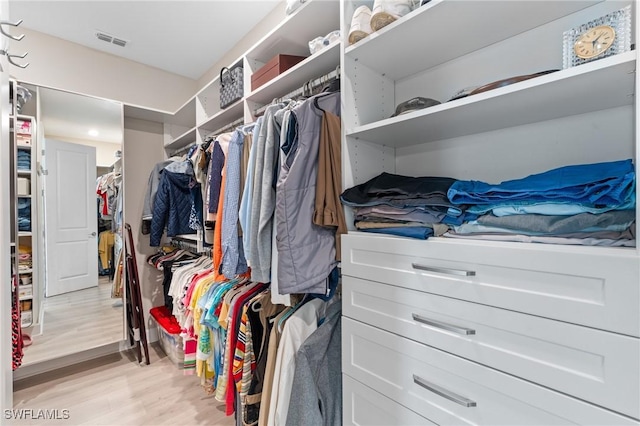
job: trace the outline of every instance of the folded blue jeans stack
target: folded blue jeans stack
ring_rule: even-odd
[[[31,232],[31,200],[28,198],[22,198],[21,196],[18,200],[18,227],[19,231],[26,232]]]
[[[472,236],[487,239],[509,240],[508,235],[518,235],[511,240],[569,244],[628,246],[635,246],[635,213],[636,199],[635,194],[636,182],[634,166],[631,159],[618,161],[567,166],[528,176],[524,178],[495,184],[475,181],[456,181],[449,190],[447,195],[452,203],[468,206],[467,212],[481,216],[458,226],[446,236]],[[558,237],[557,241],[546,237]],[[521,236],[546,238],[524,238]]]
[[[31,168],[31,155],[29,151],[25,150],[20,150],[20,148],[17,152],[17,169],[20,170],[30,170]]]

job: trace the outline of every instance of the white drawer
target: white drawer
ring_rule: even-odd
[[[522,424],[535,425],[573,424],[592,425],[635,425],[639,424],[629,418],[512,376],[348,318],[343,317],[342,328],[342,372],[380,392],[404,406],[438,424],[518,425]]]
[[[421,416],[395,402],[372,389],[367,387],[346,375],[343,375],[343,425],[369,425],[374,426],[409,425],[415,426],[422,425],[426,425],[430,426],[435,424]]]
[[[634,336],[640,336],[640,263],[635,250],[615,248],[558,246],[537,244],[491,242],[439,238],[423,241],[386,236],[374,236],[352,233],[342,236],[342,275],[371,280],[517,311]]]
[[[523,378],[640,419],[640,339],[464,301],[349,277],[343,277],[343,315]]]

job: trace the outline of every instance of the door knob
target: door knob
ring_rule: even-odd
[[[89,234],[89,237],[96,237],[97,233],[95,232],[91,232],[93,233]]]

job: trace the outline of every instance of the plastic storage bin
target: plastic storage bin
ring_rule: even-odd
[[[151,317],[157,325],[159,343],[162,349],[172,362],[182,370],[184,367],[184,346],[182,337],[180,335],[180,327],[176,320],[166,307],[157,307],[150,310]]]

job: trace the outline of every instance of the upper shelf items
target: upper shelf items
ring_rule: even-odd
[[[389,78],[396,81],[462,56],[564,16],[571,14],[600,2],[601,0],[584,1],[580,0],[548,3],[539,1],[465,1],[433,0],[402,18],[374,33],[345,50],[345,55]]]
[[[400,147],[447,139],[579,114],[633,104],[636,51],[626,53],[489,91],[365,125],[347,131],[347,136],[389,146]]]
[[[340,11],[340,1],[311,0],[304,4],[299,9],[289,16],[246,52],[245,56],[250,60],[258,62],[262,65],[278,54],[309,56],[309,49],[308,42],[319,36],[324,36],[331,31],[339,29],[340,25],[339,15]]]

